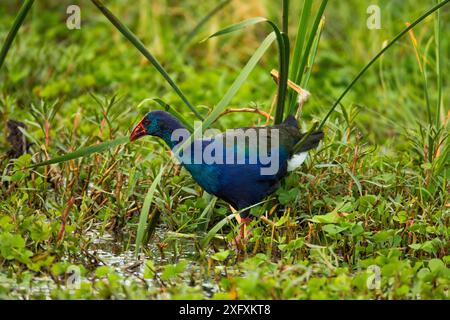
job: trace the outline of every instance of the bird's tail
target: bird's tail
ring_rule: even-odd
[[[322,131],[316,131],[312,133],[311,134],[301,148],[299,152],[306,152],[312,149],[318,148],[317,147],[322,139],[323,139],[324,135]]]

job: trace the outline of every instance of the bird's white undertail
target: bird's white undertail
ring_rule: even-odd
[[[288,162],[288,170],[289,172],[293,171],[298,168],[305,162],[307,158],[308,152],[304,152],[297,154],[293,155],[291,159]]]

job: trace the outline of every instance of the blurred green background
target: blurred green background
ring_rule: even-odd
[[[9,113],[17,112],[26,119],[28,105],[41,99],[59,99],[64,101],[63,112],[59,115],[61,128],[79,111],[85,117],[90,117],[96,107],[86,92],[90,91],[106,95],[118,94],[126,98],[126,105],[130,108],[129,117],[121,118],[120,131],[124,133],[150,106],[136,111],[137,104],[145,98],[159,97],[185,112],[185,108],[161,77],[97,10],[89,1],[57,1],[43,0],[36,3],[9,55],[5,69],[0,74],[1,92],[17,102]],[[276,21],[280,21],[280,3],[276,1],[233,1],[206,24],[186,49],[179,50],[184,38],[202,17],[216,5],[216,1],[107,1],[108,7],[139,36],[147,47],[162,63],[194,104],[212,107],[219,101],[242,67],[270,29],[263,26],[252,27],[246,31],[199,43],[205,36],[227,25],[255,16],[267,16]],[[326,24],[309,87],[312,94],[311,101],[305,108],[302,120],[320,119],[337,97],[356,74],[383,46],[383,42],[390,39],[433,4],[433,1],[332,1],[326,11]],[[405,37],[367,74],[344,101],[345,106],[357,105],[361,111],[356,121],[361,131],[374,143],[382,144],[388,138],[399,133],[403,129],[425,119],[425,104],[420,73],[413,47],[409,38]],[[277,54],[275,45],[233,100],[233,106],[245,107],[254,104],[268,111],[276,90],[275,84],[270,76],[270,70],[277,67]],[[0,7],[0,37],[4,39],[18,9],[18,1],[6,0]],[[423,51],[434,32],[434,19],[429,19],[413,31]],[[66,8],[73,3],[81,8],[81,30],[68,30],[65,23],[67,17]],[[381,30],[367,29],[367,7],[375,3],[381,7]],[[237,114],[223,118],[219,123],[224,127],[254,123],[258,116]],[[295,34],[298,21],[301,1],[292,1],[291,16],[291,36]],[[431,93],[436,92],[432,61],[430,61],[429,84]],[[450,45],[448,37],[443,35],[442,52],[447,53]],[[443,30],[448,29],[448,7],[443,12]],[[448,60],[443,58],[443,75],[448,73]],[[448,88],[448,77],[444,77],[444,87]],[[435,101],[436,97],[433,93],[430,100]],[[448,105],[448,95],[443,104]]]

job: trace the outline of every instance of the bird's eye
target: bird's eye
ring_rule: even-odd
[[[150,124],[150,120],[146,117],[145,117],[142,122],[143,125],[146,126]]]

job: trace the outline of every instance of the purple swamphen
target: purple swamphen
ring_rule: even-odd
[[[207,192],[227,202],[235,209],[240,211],[241,223],[241,236],[245,236],[245,227],[251,220],[249,207],[259,203],[266,197],[276,191],[280,186],[281,180],[291,171],[297,168],[305,161],[308,151],[317,147],[323,137],[323,133],[319,131],[312,133],[297,153],[293,152],[294,146],[305,136],[300,132],[296,119],[292,116],[288,116],[284,122],[278,125],[263,127],[245,127],[211,137],[195,139],[189,143],[182,144],[189,136],[189,132],[177,118],[164,111],[154,111],[148,113],[131,132],[130,140],[133,141],[147,135],[160,137],[174,152],[181,145],[182,149],[177,152],[179,162],[189,171],[195,181]]]

